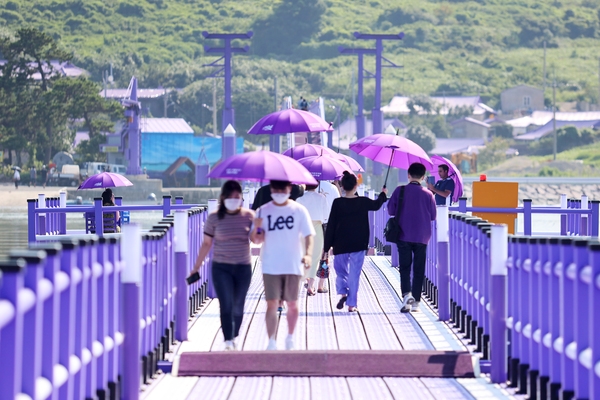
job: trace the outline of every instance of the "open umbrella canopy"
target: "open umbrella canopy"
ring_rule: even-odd
[[[449,169],[448,173],[448,177],[454,181],[455,185],[454,191],[452,195],[452,202],[457,202],[463,193],[463,182],[461,173],[458,169],[451,161],[444,157],[438,155],[434,155],[430,157],[434,165],[430,169],[431,173],[435,178],[437,182],[440,178],[438,171],[438,167],[441,165],[447,165]]]
[[[14,170],[21,171],[21,168],[17,166],[12,166],[11,169]]]
[[[103,172],[92,176],[87,179],[80,185],[78,189],[98,189],[112,187],[134,186],[126,177],[116,173],[107,172]]]
[[[429,170],[433,164],[426,152],[418,145],[414,142],[402,136],[386,134],[375,134],[358,140],[350,144],[350,149],[358,154],[377,162],[390,166],[398,168],[407,169],[412,163],[423,163]]]
[[[312,156],[299,159],[298,162],[304,166],[317,180],[338,180],[343,174],[345,170],[350,172],[350,168],[342,162],[330,156],[324,155],[322,156]]]
[[[282,154],[292,158],[298,160],[302,158],[313,156],[328,155],[332,156],[338,154],[332,150],[326,147],[320,145],[310,144],[305,144],[301,145],[298,145],[287,150]]]
[[[354,159],[344,154],[339,153],[335,153],[334,159],[335,158],[347,165],[350,169],[351,170],[357,172],[364,172],[364,170],[360,164]]]
[[[331,124],[327,122],[319,116],[310,112],[291,108],[269,114],[263,117],[252,126],[247,134],[280,134],[308,132],[316,132],[333,131]]]
[[[301,164],[297,161],[281,154],[263,150],[261,151],[248,152],[232,156],[224,160],[209,173],[208,177],[220,179],[231,179],[240,180],[263,181],[275,180],[288,181],[298,184],[307,184],[316,185],[317,182],[310,172]]]

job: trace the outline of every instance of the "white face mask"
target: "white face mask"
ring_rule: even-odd
[[[241,207],[243,201],[242,199],[234,198],[228,198],[224,200],[224,205],[227,210],[231,211],[235,211]]]
[[[289,193],[272,193],[271,196],[273,200],[276,204],[282,204],[286,202],[289,199],[290,195]]]

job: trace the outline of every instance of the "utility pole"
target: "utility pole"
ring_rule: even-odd
[[[600,106],[600,56],[599,59],[599,76],[598,74],[599,78],[599,94],[597,102],[597,105]]]
[[[280,136],[278,135],[269,135],[269,150],[278,153],[280,152]],[[278,97],[278,89],[277,76],[275,76],[274,79],[274,112],[278,111],[279,106]]]
[[[213,133],[216,137],[220,135],[218,135],[217,122],[217,87],[216,80],[217,79],[213,78],[213,82],[212,101],[213,105],[212,106],[212,113],[213,129]]]
[[[546,83],[546,41],[544,41],[543,44],[543,95],[545,95]]]
[[[556,120],[556,80],[554,77],[553,84],[553,159],[556,160],[557,150],[557,141]]]
[[[167,118],[168,99],[167,92],[167,90],[165,87],[164,91],[163,100],[163,104],[164,108],[163,115],[164,118]]]

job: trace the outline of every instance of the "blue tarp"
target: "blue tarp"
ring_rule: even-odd
[[[203,148],[211,166],[221,158],[221,138],[205,137],[199,137],[192,134],[150,133],[142,133],[142,145],[141,166],[149,171],[164,171],[175,161],[181,156],[190,158],[193,162],[197,162]],[[244,142],[243,138],[236,138],[236,153],[243,153],[243,148]],[[187,166],[183,165],[178,170],[184,170],[189,169]]]

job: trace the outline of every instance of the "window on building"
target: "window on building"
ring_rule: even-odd
[[[523,105],[527,107],[529,107],[531,104],[531,97],[529,96],[524,96],[523,99]]]

